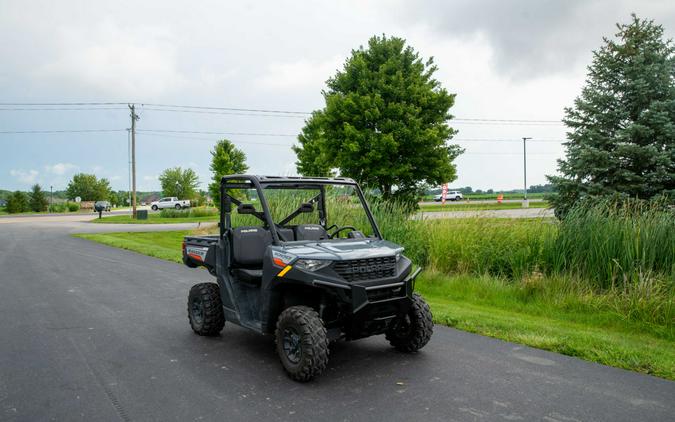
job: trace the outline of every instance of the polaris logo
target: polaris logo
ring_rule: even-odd
[[[392,269],[394,268],[395,264],[373,264],[375,265],[370,265],[354,266],[346,268],[344,272],[347,274],[366,273],[377,272],[381,272]]]
[[[304,227],[304,230],[317,231],[321,230],[320,229],[319,227],[306,226],[308,227]]]
[[[258,229],[244,229],[239,232],[243,233],[257,233],[258,231]]]

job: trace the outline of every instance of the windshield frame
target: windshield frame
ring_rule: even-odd
[[[317,189],[321,196],[319,202],[320,212],[323,216],[321,224],[325,226],[325,186],[330,185],[352,186],[359,199],[359,202],[369,221],[375,238],[382,241],[382,235],[361,189],[357,183],[349,179],[307,178],[278,178],[272,177],[261,180],[258,176],[242,175],[222,176],[220,189],[221,197],[220,203],[221,207],[220,220],[220,238],[224,237],[225,232],[231,228],[231,217],[233,198],[226,193],[226,189],[255,189],[259,198],[262,209],[262,216],[272,235],[274,245],[288,242],[282,241],[277,232],[277,225],[273,220],[265,193],[265,189]],[[327,239],[324,241],[342,241],[351,239]]]

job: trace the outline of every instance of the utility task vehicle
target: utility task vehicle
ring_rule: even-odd
[[[403,247],[384,240],[358,185],[349,178],[270,177],[245,175],[230,175],[222,178],[220,190],[220,209],[219,236],[186,236],[183,243],[183,262],[190,267],[205,266],[218,283],[199,283],[191,288],[188,298],[188,318],[194,333],[205,336],[218,336],[226,320],[259,333],[275,335],[277,353],[286,372],[295,380],[307,382],[326,368],[329,352],[329,342],[341,339],[351,340],[384,333],[392,346],[403,352],[414,352],[426,345],[433,332],[432,316],[428,306],[414,290],[414,282],[421,269],[412,271],[412,262],[403,255]]]

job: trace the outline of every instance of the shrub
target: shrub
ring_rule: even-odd
[[[80,205],[77,203],[72,202],[68,202],[67,205],[66,205],[69,212],[76,212],[80,210]]]
[[[190,217],[205,217],[217,215],[219,214],[219,210],[216,208],[199,207],[197,208],[191,208],[189,213]]]
[[[49,212],[58,213],[62,213],[66,211],[67,209],[66,203],[55,203],[49,206]]]
[[[26,212],[30,210],[29,203],[29,198],[24,192],[16,191],[8,197],[6,208],[8,213],[17,213]]]
[[[165,209],[164,209],[163,208],[160,212],[160,217],[163,218],[185,218],[190,216],[190,211],[188,210]]]

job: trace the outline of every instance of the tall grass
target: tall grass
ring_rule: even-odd
[[[407,255],[417,264],[437,273],[450,274],[490,275],[519,286],[525,295],[537,291],[565,291],[574,295],[588,295],[589,301],[603,307],[610,306],[619,314],[629,319],[675,327],[675,216],[672,211],[658,204],[631,201],[583,204],[571,210],[562,222],[552,219],[493,219],[477,217],[461,219],[413,220],[405,209],[391,204],[374,204],[373,209],[385,238],[405,246]],[[555,279],[554,285],[546,285]]]
[[[619,202],[605,201],[600,203],[574,207],[560,224],[556,236],[547,239],[544,257],[550,272],[571,274],[586,279],[599,288],[625,288],[640,284],[646,288],[648,282],[654,278],[666,278],[675,284],[675,214],[656,203],[649,203],[634,201],[625,201]]]

